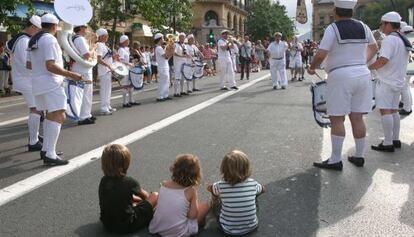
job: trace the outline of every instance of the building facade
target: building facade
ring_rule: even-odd
[[[193,32],[198,42],[203,43],[216,41],[220,35],[220,33],[223,29],[227,29],[231,31],[236,35],[244,35],[246,31],[246,23],[252,0],[196,0],[192,2],[192,9],[194,17],[193,20]]]
[[[312,35],[314,40],[318,42],[322,39],[324,32],[325,28],[334,21],[334,15],[333,11],[334,5],[334,0],[312,0],[313,9],[312,22]],[[354,10],[354,18],[359,19],[363,16],[365,10],[368,3],[374,2],[376,0],[359,0]]]

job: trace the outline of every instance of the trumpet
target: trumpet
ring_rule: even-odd
[[[167,37],[167,43],[166,48],[165,50],[172,53],[175,51],[175,43],[177,39],[176,38],[173,34],[168,34]]]

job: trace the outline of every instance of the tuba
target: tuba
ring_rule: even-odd
[[[73,25],[82,25],[87,23],[91,20],[93,15],[93,11],[91,6],[88,0],[54,0],[54,8],[57,14],[64,22],[63,28],[60,35],[58,39],[61,46],[72,59],[86,67],[94,67],[97,63],[97,58],[92,56],[90,60],[85,60],[75,47],[72,38],[74,34],[73,31]]]

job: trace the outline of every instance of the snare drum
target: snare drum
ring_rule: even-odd
[[[204,66],[207,64],[200,60],[195,60],[195,64],[193,77],[196,79],[201,79],[204,75]]]
[[[129,71],[129,79],[131,82],[131,83],[135,90],[140,90],[144,87],[143,78],[144,69],[140,66],[138,66],[131,68]]]
[[[67,98],[67,108],[65,112],[66,112],[67,117],[73,120],[78,121],[80,120],[80,114],[84,93],[84,85],[86,85],[82,82],[78,82],[71,80],[66,80],[68,79],[64,80],[64,88]]]
[[[195,66],[193,64],[185,63],[182,66],[182,70],[181,70],[183,77],[187,80],[193,80],[194,76],[193,78],[194,72],[194,68]]]
[[[129,71],[128,69],[123,63],[119,62],[115,62],[112,66],[112,67],[114,70],[112,72],[113,79],[114,78],[119,81],[121,81],[124,77],[129,75]]]

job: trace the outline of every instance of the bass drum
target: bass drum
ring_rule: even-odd
[[[64,87],[67,98],[67,106],[66,113],[67,117],[75,121],[79,121],[80,119],[80,114],[83,98],[84,92],[84,88],[85,84],[82,82],[78,82],[71,80],[66,79],[64,82]]]
[[[124,77],[129,75],[129,71],[128,69],[123,63],[119,62],[114,62],[116,63],[113,63],[112,67],[114,70],[113,69],[112,74],[113,78],[120,82]]]
[[[135,90],[139,90],[143,89],[144,85],[143,76],[144,70],[141,66],[137,66],[135,67],[134,67],[129,70],[129,79],[131,82],[131,83]]]
[[[194,76],[194,66],[193,64],[185,63],[182,66],[182,70],[181,70],[183,77],[187,80],[192,80],[194,79],[193,74]]]
[[[200,60],[195,60],[195,64],[193,77],[196,79],[201,79],[204,75],[204,66],[207,64]]]

